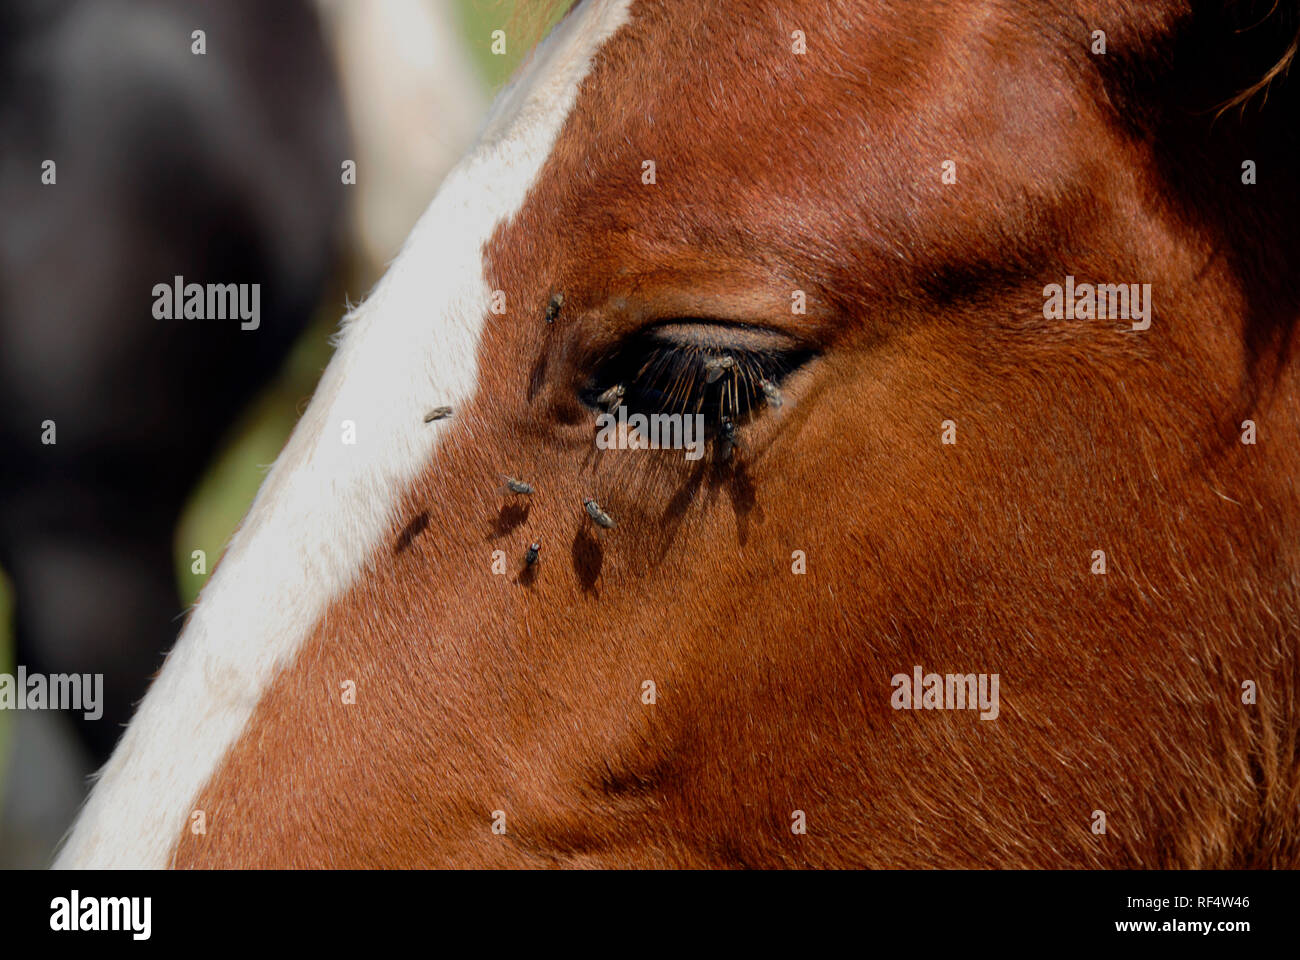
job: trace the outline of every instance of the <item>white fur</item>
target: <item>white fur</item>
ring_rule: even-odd
[[[520,208],[564,125],[597,50],[626,21],[631,0],[584,0],[538,49],[518,78],[497,100],[475,147],[450,174],[374,294],[347,320],[340,344],[306,413],[269,475],[195,611],[95,787],[56,862],[57,867],[166,867],[199,793],[244,729],[275,674],[288,666],[333,599],[351,586],[396,520],[392,506],[405,486],[431,461],[439,434],[455,427],[456,419],[424,424],[423,413],[437,405],[463,406],[475,390],[476,352],[491,298],[483,277],[482,248],[498,225]],[[356,445],[342,444],[342,422],[356,423]]]

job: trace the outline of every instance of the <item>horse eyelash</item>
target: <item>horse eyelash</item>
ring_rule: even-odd
[[[601,409],[600,400],[620,386],[624,389],[621,401],[631,413],[704,414],[707,429],[715,432],[726,419],[739,423],[759,413],[764,406],[779,407],[778,384],[806,358],[790,352],[667,342],[644,337],[635,339],[600,364],[590,384],[581,393],[585,404]]]

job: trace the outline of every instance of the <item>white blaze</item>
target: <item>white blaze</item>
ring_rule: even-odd
[[[520,208],[570,113],[596,52],[625,21],[632,0],[584,0],[537,49],[515,82],[499,96],[473,149],[450,174],[371,297],[347,319],[339,347],[301,421],[275,464],[171,654],[105,768],[55,864],[59,867],[165,867],[190,815],[195,798],[243,731],[268,684],[292,659],[333,599],[349,588],[396,519],[392,508],[404,489],[432,458],[440,432],[454,428],[455,419],[425,425],[422,414],[436,405],[464,406],[475,389],[476,354],[491,295],[483,278],[482,251],[495,229]],[[355,422],[356,444],[343,444],[343,421]]]

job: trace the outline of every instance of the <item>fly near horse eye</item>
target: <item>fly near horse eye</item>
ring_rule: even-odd
[[[507,475],[502,475],[506,486],[512,493],[524,495],[530,495],[535,492],[535,488],[528,483],[514,478]]]
[[[538,562],[540,550],[540,542],[532,542],[525,553],[525,562],[527,566],[531,566]]]
[[[606,529],[615,527],[615,522],[607,513],[603,511],[598,503],[592,498],[588,497],[583,500],[583,505],[590,519],[599,526]]]
[[[616,384],[600,394],[597,398],[597,403],[607,410],[612,412],[619,404],[623,399],[625,395],[625,388],[623,384]]]
[[[705,375],[705,382],[711,384],[717,381],[726,371],[736,368],[736,361],[734,357],[727,355],[708,360],[704,365]]]
[[[729,460],[736,444],[736,429],[734,421],[728,417],[724,417],[719,430],[718,453],[718,459],[724,461]]]
[[[424,418],[424,422],[428,423],[437,421],[451,417],[454,409],[450,406],[440,406],[427,413]]]
[[[545,315],[545,320],[548,324],[553,323],[558,316],[564,302],[564,294],[557,292],[550,299],[546,308]]]
[[[759,386],[769,406],[776,408],[780,408],[783,403],[783,397],[778,387],[771,380],[763,379],[759,382]]]

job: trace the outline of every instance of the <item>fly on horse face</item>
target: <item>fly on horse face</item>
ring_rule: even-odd
[[[1297,104],[1283,76],[1296,38],[1290,11],[1232,3],[582,0],[530,57],[372,295],[349,318],[316,394],[97,785],[59,860],[62,865],[230,866],[1293,867],[1300,859],[1297,680],[1300,423],[1293,327],[1300,304]],[[645,442],[636,417],[704,417],[708,456]],[[596,443],[605,398],[620,410],[617,443]]]

